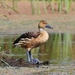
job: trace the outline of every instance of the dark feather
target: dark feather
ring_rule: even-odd
[[[33,37],[33,38],[37,38],[39,36],[40,32],[28,32],[23,34],[21,36],[15,40],[13,44],[15,44],[19,42],[22,38],[29,38],[29,39]]]

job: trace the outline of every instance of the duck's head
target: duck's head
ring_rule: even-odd
[[[41,29],[47,28],[52,29],[54,29],[49,25],[48,24],[45,20],[41,20],[38,25],[38,28]]]

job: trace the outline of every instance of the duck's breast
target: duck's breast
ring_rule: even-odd
[[[33,43],[33,47],[37,47],[42,45],[43,44],[48,40],[49,36],[47,32],[45,31],[43,32],[41,32],[39,36],[33,40],[32,45]]]

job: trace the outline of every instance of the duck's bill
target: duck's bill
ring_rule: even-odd
[[[53,29],[50,25],[47,24],[45,27],[48,28]]]

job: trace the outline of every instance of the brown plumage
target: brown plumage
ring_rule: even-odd
[[[29,32],[22,34],[20,37],[15,40],[13,44],[15,45],[13,47],[20,45],[23,47],[26,46],[25,47],[27,48],[27,45],[25,46],[26,42],[25,44],[25,40],[27,43],[27,39],[28,41],[33,38],[37,38],[40,34],[39,32]],[[20,43],[21,42],[21,44],[17,44]],[[24,44],[24,46],[22,45]]]
[[[49,26],[47,22],[43,20],[41,20],[38,25],[38,27],[39,31],[37,32],[28,32],[23,34],[18,38],[14,41],[13,46],[13,47],[17,46],[21,46],[21,47],[26,49],[28,52],[27,54],[28,58],[28,62],[30,62],[37,63],[38,61],[33,59],[31,55],[31,54],[30,50],[37,47],[42,45],[43,44],[47,41],[49,37],[48,33],[44,30],[45,26],[47,28],[53,29],[53,28]]]

